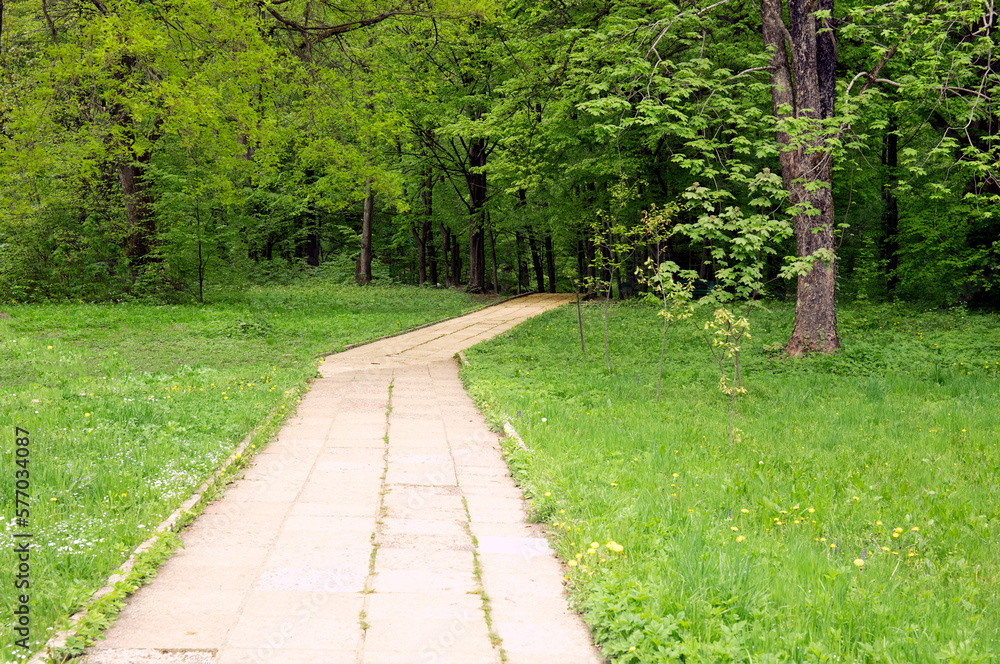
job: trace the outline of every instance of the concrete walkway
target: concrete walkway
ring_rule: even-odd
[[[171,662],[234,664],[501,664],[501,648],[510,664],[597,664],[601,659],[582,620],[567,609],[560,566],[538,529],[524,522],[525,506],[500,454],[497,435],[490,431],[462,387],[453,354],[573,298],[561,295],[535,295],[507,302],[464,317],[328,357],[297,412],[236,483],[181,536],[186,547],[166,563],[152,583],[135,594],[117,622],[87,655],[88,664]]]

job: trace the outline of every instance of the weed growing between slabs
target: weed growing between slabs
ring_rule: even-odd
[[[789,305],[769,305],[751,316],[753,342],[742,344],[743,379],[748,392],[737,401],[738,440],[728,443],[727,396],[718,390],[719,374],[698,323],[675,326],[669,337],[662,403],[654,403],[661,328],[655,307],[629,303],[611,312],[611,376],[606,372],[601,343],[588,344],[588,356],[581,357],[575,307],[540,316],[466,353],[471,365],[462,373],[473,395],[495,421],[507,415],[532,451],[507,446],[505,453],[532,503],[536,519],[550,523],[574,596],[610,661],[637,664],[665,662],[967,662],[1000,660],[1000,422],[1000,327],[997,315],[974,315],[961,311],[920,313],[897,307],[845,307],[839,315],[844,350],[832,356],[782,360],[777,354],[790,332],[793,311]],[[596,340],[602,329],[599,307],[584,309],[587,334]]]
[[[289,287],[251,290],[220,295],[214,305],[157,306],[141,304],[2,305],[11,318],[0,320],[0,490],[4,512],[0,530],[0,565],[4,580],[15,567],[13,533],[26,531],[15,520],[15,425],[30,432],[31,534],[31,650],[14,647],[11,615],[18,592],[11,581],[0,586],[0,595],[7,617],[0,622],[0,661],[21,661],[44,643],[65,618],[79,608],[140,542],[207,477],[258,424],[290,414],[322,355],[342,350],[345,345],[365,341],[474,309],[483,302],[455,291],[379,286],[359,288],[309,280]]]

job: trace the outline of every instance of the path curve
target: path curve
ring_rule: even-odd
[[[525,505],[501,455],[498,442],[461,386],[454,353],[505,331],[532,316],[570,301],[573,295],[540,294],[511,300],[464,316],[327,357],[297,411],[237,482],[181,535],[185,548],[165,563],[154,580],[135,594],[105,638],[88,651],[88,664],[184,662],[198,664],[501,664],[501,648],[508,664],[598,664],[601,659],[581,618],[567,608],[561,567],[538,528],[525,522]]]

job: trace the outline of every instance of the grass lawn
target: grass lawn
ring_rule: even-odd
[[[177,306],[78,304],[0,306],[11,318],[0,320],[0,490],[4,516],[0,532],[0,596],[6,617],[0,624],[0,661],[22,661],[47,640],[53,628],[80,607],[154,527],[195,489],[255,427],[266,421],[278,421],[294,410],[298,395],[315,372],[321,356],[353,344],[468,311],[483,301],[452,291],[377,286],[358,288],[309,279],[289,287],[247,290],[218,296],[214,304]],[[31,532],[30,575],[31,649],[16,648],[12,624],[18,593],[9,574],[17,568],[15,533]],[[18,479],[27,478],[30,516],[27,529],[17,523],[15,493]],[[29,432],[29,459],[16,456],[15,426]]]
[[[650,304],[612,306],[609,322],[612,375],[605,371],[600,304],[584,305],[587,352],[582,357],[574,306],[548,313],[469,351],[463,378],[493,420],[508,417],[531,449],[528,453],[508,445],[508,458],[531,500],[536,519],[549,523],[557,549],[567,562],[567,582],[610,661],[642,664],[665,662],[997,662],[1000,654],[1000,318],[958,311],[922,313],[891,306],[843,307],[839,317],[843,350],[835,355],[783,360],[773,348],[788,339],[794,314],[790,304],[772,304],[750,316],[753,339],[741,348],[745,394],[736,404],[737,441],[728,442],[728,397],[719,391],[719,371],[697,322],[679,322],[668,334],[663,396],[655,402],[662,319]]]

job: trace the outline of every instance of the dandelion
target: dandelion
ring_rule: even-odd
[[[741,513],[745,514],[749,514],[750,512],[748,509],[744,508],[742,510],[741,508]]]
[[[569,564],[570,567],[574,567],[578,564],[576,560],[570,560],[568,564]]]
[[[875,522],[876,526],[881,526],[884,524],[879,520]]]
[[[807,512],[811,514],[814,513],[815,513],[815,509],[810,507],[810,508],[807,509]]]
[[[920,530],[919,527],[918,527],[915,526],[911,528],[911,532],[912,531],[916,532]]]
[[[734,526],[731,526],[731,530],[735,532],[737,532],[739,530],[738,527]]]
[[[746,539],[745,538],[743,535],[741,535],[736,538],[737,543],[738,542],[742,542]]]
[[[544,495],[545,497],[549,497],[551,496],[551,492],[545,492]]]

